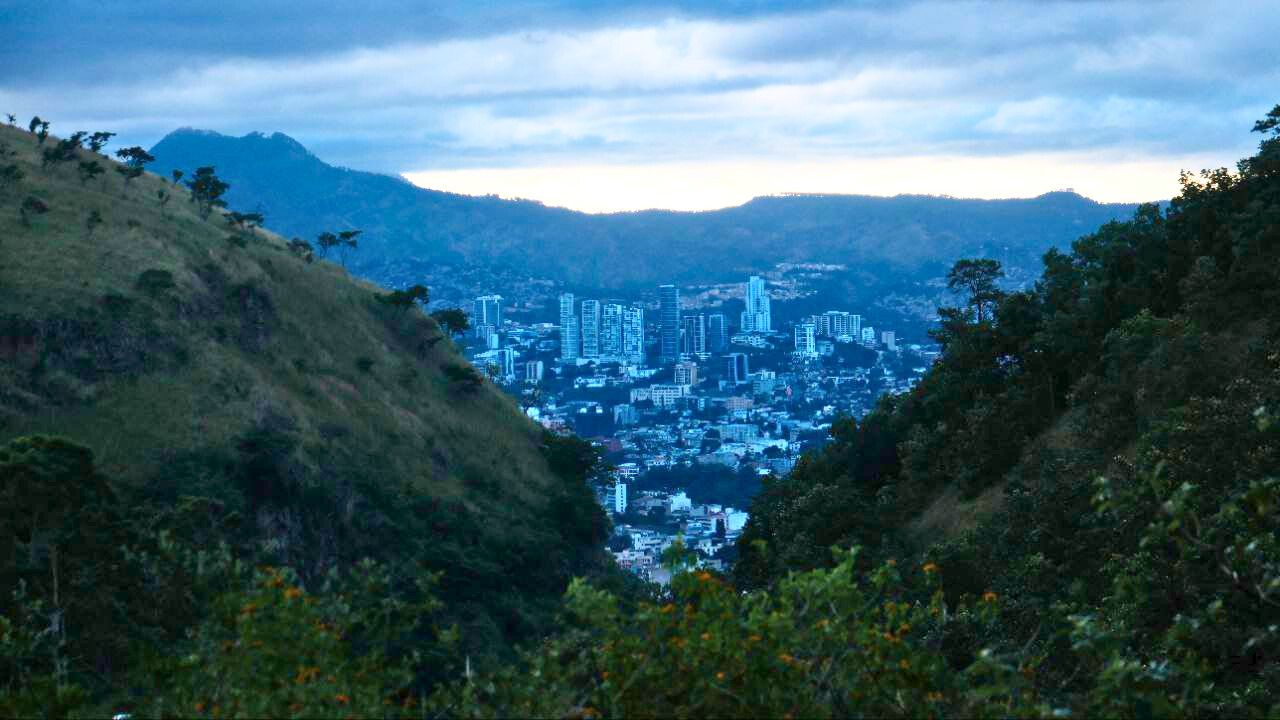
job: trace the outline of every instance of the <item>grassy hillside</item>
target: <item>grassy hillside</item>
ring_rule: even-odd
[[[506,397],[487,384],[453,380],[444,370],[465,364],[433,321],[416,309],[402,311],[375,300],[381,289],[352,277],[334,262],[309,262],[289,250],[284,239],[262,229],[236,236],[219,211],[203,221],[185,189],[150,173],[126,183],[113,162],[80,149],[75,160],[42,167],[41,154],[58,140],[0,127],[1,166],[16,164],[25,177],[0,189],[0,442],[27,435],[58,434],[94,450],[97,466],[125,493],[141,525],[187,496],[209,498],[240,547],[261,547],[310,578],[366,555],[444,571],[441,592],[478,646],[517,639],[539,629],[571,575],[598,561],[597,543],[604,521],[585,486],[580,468],[552,468],[542,434]],[[82,183],[76,167],[95,160],[108,170]],[[23,213],[22,203],[33,196],[48,206],[47,214]]]

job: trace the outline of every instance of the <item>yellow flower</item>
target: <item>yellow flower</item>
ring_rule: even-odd
[[[194,706],[196,712],[203,713],[205,709],[205,703],[201,702],[197,702]]]
[[[906,670],[910,669],[911,664],[909,660],[904,658],[900,661],[899,665],[901,669]]]
[[[708,632],[703,632],[700,637],[704,641],[709,641],[711,638],[711,634]]]
[[[715,676],[717,680],[722,681],[724,680],[726,676],[724,672],[722,671],[718,671]]]
[[[294,599],[303,595],[303,591],[299,588],[295,587],[291,587],[284,591],[284,596],[288,599]]]
[[[696,576],[699,580],[704,582],[709,580],[713,577],[709,572],[703,571]]]
[[[340,704],[348,704],[350,700],[349,696],[345,694],[337,694],[334,699]]]
[[[786,653],[782,653],[777,657],[786,664],[791,664],[795,661],[794,657]]]
[[[925,573],[930,574],[935,572],[939,569],[938,565],[932,562],[928,562],[921,568]]]
[[[994,592],[988,591],[983,594],[982,599],[986,602],[991,603],[997,601],[998,595]]]
[[[604,671],[600,674],[603,680],[607,680],[610,674],[608,671]]]
[[[747,639],[751,642],[758,642],[762,640],[762,637],[759,635],[752,635]]]
[[[926,695],[926,700],[932,702],[939,702],[943,699],[943,695],[938,692],[931,692]]]
[[[674,605],[669,603],[661,607],[661,612],[668,614],[674,611]]]

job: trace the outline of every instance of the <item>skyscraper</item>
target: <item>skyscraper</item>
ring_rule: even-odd
[[[560,307],[561,361],[576,361],[579,356],[579,329],[577,317],[575,313],[575,298],[571,292],[559,295]]]
[[[581,324],[582,358],[600,358],[600,331],[601,303],[597,300],[583,300],[581,304]]]
[[[478,296],[474,302],[472,324],[476,337],[486,337],[489,332],[497,332],[501,327],[501,297],[497,295]],[[491,330],[484,326],[491,326]]]
[[[686,316],[683,319],[682,353],[686,355],[705,355],[707,342],[705,316],[699,314]]]
[[[743,332],[770,332],[772,328],[770,298],[767,292],[764,279],[757,276],[751,276],[748,281],[746,289],[746,310],[742,313],[741,322],[741,328]]]
[[[659,333],[660,345],[660,363],[669,363],[679,360],[680,346],[681,317],[678,287],[672,285],[662,285],[659,290],[660,320],[660,329]]]
[[[727,318],[723,313],[713,313],[707,316],[707,348],[709,352],[716,353],[722,352],[727,349],[729,341]]]
[[[728,354],[725,358],[725,379],[729,382],[737,384],[749,382],[749,370],[748,361],[748,356],[744,353],[735,353]]]
[[[602,311],[600,342],[600,353],[603,358],[617,359],[622,356],[623,338],[622,334],[623,322],[623,305],[615,303],[608,303],[603,306]]]
[[[795,351],[800,354],[806,357],[812,357],[816,356],[815,326],[813,323],[800,323],[795,326]]]
[[[643,308],[633,306],[622,308],[622,344],[621,353],[623,360],[631,364],[639,366],[644,365],[645,355],[644,330],[644,313]]]

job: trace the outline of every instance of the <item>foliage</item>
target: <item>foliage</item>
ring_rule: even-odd
[[[445,332],[451,336],[457,336],[470,329],[470,323],[468,315],[462,310],[458,308],[449,308],[433,311],[430,315]]]
[[[425,305],[429,298],[429,289],[423,285],[415,284],[409,288],[376,295],[377,301],[404,311],[420,303]]]
[[[203,166],[197,168],[192,178],[185,182],[191,193],[192,200],[197,206],[201,219],[207,219],[214,208],[221,208],[226,206],[226,201],[222,198],[230,188],[229,184],[219,179],[216,175],[216,169],[212,166]]]

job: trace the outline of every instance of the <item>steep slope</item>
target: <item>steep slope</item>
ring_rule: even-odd
[[[784,262],[846,263],[863,269],[866,282],[887,282],[901,274],[933,273],[964,255],[988,254],[1031,269],[1046,249],[1065,246],[1097,224],[1129,215],[1136,206],[1100,204],[1071,193],[1053,193],[1030,199],[989,201],[920,196],[879,197],[826,195],[758,198],[742,206],[709,212],[683,213],[665,211],[588,215],[529,202],[464,196],[417,188],[396,178],[328,166],[284,134],[232,137],[187,128],[170,134],[151,149],[162,171],[213,165],[233,183],[232,198],[239,207],[262,209],[281,232],[306,238],[336,226],[367,229],[368,244],[353,265],[360,273],[383,282],[400,282],[446,272],[459,265],[479,265],[591,288],[633,288],[666,282],[703,283],[728,280]]]
[[[604,521],[580,475],[552,467],[545,456],[547,439],[498,390],[468,379],[464,363],[430,317],[377,301],[381,288],[353,278],[333,263],[305,261],[272,232],[233,230],[218,211],[202,220],[185,189],[149,174],[126,183],[110,161],[79,149],[72,160],[41,167],[40,154],[58,141],[0,127],[1,166],[15,164],[25,177],[0,189],[0,442],[37,433],[62,435],[95,450],[98,467],[130,493],[140,521],[190,495],[211,499],[218,515],[240,529],[228,537],[242,547],[267,545],[276,559],[312,577],[367,555],[444,571],[441,589],[477,645],[517,639],[538,629],[571,575],[593,568]],[[76,167],[96,161],[109,171],[82,182]],[[25,199],[36,198],[50,209],[39,215]]]

